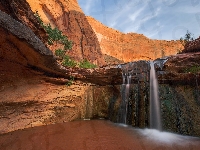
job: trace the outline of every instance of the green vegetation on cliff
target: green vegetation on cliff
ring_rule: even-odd
[[[195,73],[200,72],[200,66],[198,65],[194,65],[196,66],[192,66],[190,67],[185,69],[185,73],[190,73],[188,72],[192,73]]]
[[[96,65],[91,63],[86,59],[85,59],[79,63],[79,67],[82,68],[88,69],[91,68],[96,68],[97,66]]]
[[[60,44],[64,47],[61,47],[55,50],[55,55],[61,58],[62,62],[60,63],[64,66],[69,67],[78,67],[87,69],[90,68],[96,68],[97,66],[91,63],[86,59],[80,62],[79,63],[72,59],[67,55],[66,54],[67,50],[73,49],[72,48],[73,44],[72,41],[68,40],[67,36],[63,35],[62,31],[61,31],[57,28],[55,28],[53,29],[50,24],[48,24],[46,25],[42,20],[39,14],[38,15],[38,10],[37,12],[36,10],[35,15],[39,23],[44,29],[47,32],[48,36],[48,45],[53,45],[54,43],[55,42]]]

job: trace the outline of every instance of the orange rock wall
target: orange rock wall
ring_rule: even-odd
[[[89,60],[91,62],[98,65],[103,65],[105,64],[103,56],[101,52],[99,43],[97,38],[93,30],[87,20],[84,14],[78,4],[76,0],[38,0],[37,1],[33,0],[27,0],[27,1],[30,5],[33,12],[34,12],[38,11],[42,19],[45,23],[50,23],[53,27],[57,27],[66,35],[67,35],[70,40],[73,41],[73,46],[72,50],[67,53],[74,59],[78,61],[80,61],[84,59],[85,58]],[[49,47],[54,51],[55,47]]]
[[[133,33],[129,33],[125,34],[116,30],[107,27],[101,23],[97,21],[91,17],[86,17],[76,1],[78,0],[67,0],[69,1],[61,0],[40,0],[36,1],[32,0],[27,0],[31,7],[34,12],[37,10],[41,16],[42,20],[46,23],[50,23],[52,26],[57,27],[65,34],[74,42],[73,49],[68,54],[75,59],[79,61],[85,58],[96,64],[101,65],[105,64],[104,56],[108,55],[123,61],[128,62],[138,60],[149,60],[171,55],[175,54],[181,51],[183,48],[182,44],[178,41],[153,40],[148,38],[141,34]],[[54,47],[50,49],[56,49]]]
[[[103,54],[106,54],[127,62],[135,60],[147,60],[154,59],[175,54],[179,51],[183,49],[183,47],[179,41],[154,40],[148,38],[141,34],[133,33],[129,33],[125,34],[116,30],[107,27],[93,18],[91,17],[87,17],[87,19],[95,32],[98,38],[101,48]]]

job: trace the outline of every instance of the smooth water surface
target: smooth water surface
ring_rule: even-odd
[[[174,150],[172,149],[179,150],[200,150],[200,138],[189,137],[168,133],[150,129],[137,129],[121,124],[115,124],[109,121],[103,120],[91,120],[89,121],[77,121],[59,124],[50,125],[31,128],[23,130],[20,130],[2,135],[0,135],[0,150]]]

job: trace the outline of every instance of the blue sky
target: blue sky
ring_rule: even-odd
[[[133,32],[143,34],[148,37],[154,39],[174,40],[179,39],[184,36],[187,30],[194,34],[195,39],[200,36],[200,0],[77,0],[82,9],[85,14],[91,16],[105,25],[113,28],[125,33],[129,32]]]

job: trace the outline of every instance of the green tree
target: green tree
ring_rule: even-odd
[[[187,32],[184,37],[185,38],[181,37],[180,40],[180,41],[184,47],[188,42],[195,40],[194,39],[194,35],[190,32],[187,30]]]

